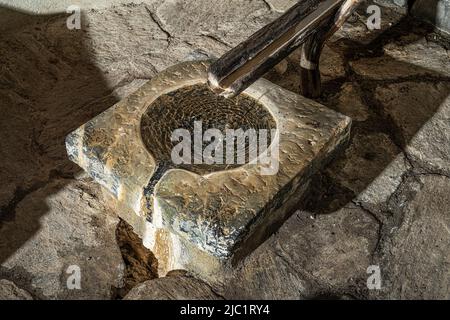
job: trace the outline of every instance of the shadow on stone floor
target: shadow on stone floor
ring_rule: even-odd
[[[441,105],[450,95],[450,77],[445,71],[441,73],[435,69],[429,69],[404,61],[400,61],[386,54],[383,49],[387,45],[394,44],[400,47],[411,45],[424,38],[432,36],[434,40],[439,40],[432,27],[405,18],[382,33],[367,45],[345,39],[328,44],[335,50],[340,52],[345,61],[345,75],[325,82],[322,96],[317,100],[325,105],[353,118],[352,136],[348,148],[323,170],[314,177],[307,202],[298,208],[316,214],[332,213],[347,205],[369,186],[399,155],[404,154],[411,141],[420,130],[436,113]],[[347,87],[352,87],[359,103],[356,107],[364,106],[368,107],[366,118],[359,119],[359,112],[343,105],[340,99]],[[267,77],[272,81],[299,93],[296,81],[285,81],[290,77],[296,77],[297,70],[295,65],[290,65],[290,75],[279,76],[274,71]],[[413,104],[395,104],[395,99],[403,99]],[[366,61],[370,63],[372,58],[374,66],[361,67]],[[350,64],[360,62],[358,70]],[[406,74],[394,75],[397,70]],[[352,103],[351,99],[343,102]],[[427,90],[433,88],[433,93]],[[407,157],[405,161],[412,160]],[[375,72],[380,72],[376,77]]]
[[[0,70],[0,180],[2,184],[0,188],[0,264],[2,264],[36,234],[40,228],[40,220],[49,210],[46,200],[51,194],[40,195],[40,199],[32,199],[40,203],[33,212],[24,212],[20,204],[27,196],[36,197],[34,192],[41,189],[53,181],[71,179],[82,170],[68,160],[64,143],[67,134],[118,101],[99,70],[91,62],[90,50],[83,30],[69,30],[66,25],[67,15],[36,16],[0,8],[6,17],[20,16],[20,26],[0,26],[0,30],[6,30],[0,36],[1,41],[0,52],[1,59]],[[12,20],[4,19],[2,23],[8,23]],[[25,26],[27,31],[20,31]],[[19,212],[22,217],[17,219]]]
[[[351,116],[354,120],[352,136],[349,147],[313,178],[307,202],[298,204],[299,211],[283,225],[281,229],[244,261],[227,293],[230,297],[248,298],[254,295],[264,299],[279,296],[291,299],[305,298],[328,299],[344,297],[364,298],[375,297],[367,288],[367,267],[374,264],[383,266],[383,274],[391,274],[383,292],[378,293],[377,298],[398,298],[403,296],[395,290],[405,282],[405,274],[386,264],[380,257],[384,252],[379,243],[396,235],[390,227],[397,227],[401,222],[380,199],[373,199],[377,207],[368,209],[357,202],[371,184],[376,184],[378,189],[372,195],[382,198],[388,189],[388,199],[396,190],[397,178],[405,187],[409,181],[402,182],[404,173],[409,180],[414,179],[411,164],[418,170],[431,170],[422,166],[425,160],[404,157],[412,143],[423,152],[424,144],[436,145],[441,148],[443,159],[448,162],[445,145],[439,143],[436,131],[430,130],[429,124],[439,122],[444,135],[449,129],[445,125],[446,111],[439,110],[442,105],[447,106],[450,93],[450,77],[446,67],[440,70],[433,64],[433,54],[419,53],[424,60],[415,62],[402,59],[402,52],[390,55],[382,49],[391,45],[403,48],[419,43],[424,37],[439,40],[429,26],[418,24],[408,19],[404,19],[366,45],[362,42],[343,40],[327,44],[344,57],[345,73],[324,82],[324,92],[318,101],[333,109]],[[287,68],[271,72],[265,77],[289,90],[299,93],[298,61],[289,61]],[[403,156],[406,168],[384,172]],[[424,128],[431,133],[419,142],[414,141]],[[420,269],[415,276],[421,278],[434,277]],[[404,263],[415,267],[413,258],[409,254]],[[397,211],[403,210],[397,198],[392,198]],[[421,297],[413,286],[410,296]],[[327,69],[337,58],[322,65]],[[434,267],[431,262],[423,269]],[[367,68],[366,63],[371,61],[372,65]],[[412,201],[413,197],[401,201]],[[386,253],[392,247],[386,246]]]

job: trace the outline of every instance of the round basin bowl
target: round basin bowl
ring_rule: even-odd
[[[204,84],[195,84],[181,88],[160,96],[148,106],[141,119],[141,137],[147,149],[154,157],[160,167],[169,168],[182,168],[201,175],[217,171],[222,171],[241,166],[254,160],[255,155],[260,154],[271,145],[271,130],[276,128],[276,123],[273,117],[267,109],[255,99],[245,94],[229,99],[216,95]],[[182,164],[179,160],[174,161],[174,153],[177,159],[183,158]],[[175,153],[174,148],[179,145]]]

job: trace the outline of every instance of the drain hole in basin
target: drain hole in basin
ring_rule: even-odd
[[[235,168],[251,161],[250,157],[256,153],[254,148],[258,148],[257,155],[261,154],[270,144],[272,139],[271,130],[276,128],[276,123],[272,116],[263,105],[247,95],[242,94],[235,98],[229,99],[216,95],[205,84],[184,87],[161,96],[152,103],[142,117],[141,124],[141,134],[143,141],[149,152],[151,152],[161,167],[182,168],[200,174],[206,174],[212,172]],[[217,150],[222,146],[223,156],[220,151],[210,153],[214,158],[214,163],[206,164],[205,158],[200,158],[204,150],[214,142],[214,138],[204,141],[200,140],[208,129],[217,129],[224,137]],[[175,164],[172,160],[172,149],[178,145],[177,151],[181,147],[180,142],[184,146],[189,145],[190,154],[185,159],[189,163]],[[227,133],[230,129],[235,130],[241,129],[245,134],[245,143],[239,144],[237,138],[231,139],[233,148],[227,148]],[[186,132],[181,139],[172,142],[172,135],[176,129],[186,129],[178,132]],[[198,128],[201,123],[201,135],[195,134],[194,127]],[[194,149],[195,139],[201,147]],[[231,151],[233,155],[233,163],[229,162]],[[194,159],[200,159],[202,163],[194,163]],[[252,139],[247,133],[255,132]],[[245,154],[245,163],[242,162],[242,154]],[[241,155],[241,161],[238,161],[238,154]],[[188,139],[183,139],[188,132]],[[184,156],[183,152],[179,152],[180,156]],[[227,159],[227,150],[229,154]]]

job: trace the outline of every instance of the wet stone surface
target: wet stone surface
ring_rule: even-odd
[[[69,31],[64,17],[25,17],[30,21],[21,29],[11,29],[1,34],[0,52],[3,59],[0,75],[0,181],[0,296],[7,298],[117,298],[116,287],[127,287],[121,280],[133,278],[129,285],[137,285],[130,298],[214,297],[289,298],[340,297],[363,298],[449,298],[449,239],[449,127],[448,122],[449,42],[428,28],[402,19],[402,14],[392,8],[383,8],[383,29],[372,32],[365,27],[365,7],[326,45],[329,52],[322,65],[325,91],[318,102],[353,118],[353,130],[350,146],[336,161],[316,175],[311,186],[309,201],[270,238],[243,262],[226,286],[212,288],[203,281],[187,279],[154,283],[142,262],[151,258],[130,244],[124,260],[115,237],[120,209],[114,210],[98,191],[98,184],[80,174],[81,170],[67,159],[64,143],[67,134],[136,90],[159,71],[184,60],[218,56],[276,17],[289,5],[289,1],[279,0],[231,1],[188,0],[184,1],[146,1],[146,5],[130,4],[102,10],[85,10],[83,31]],[[298,93],[298,56],[294,55],[266,77],[285,88]],[[68,265],[78,264],[97,283],[97,288],[87,287],[76,296],[65,293]],[[367,290],[367,270],[369,265],[380,265],[383,290]],[[134,259],[139,259],[134,268],[128,269]]]

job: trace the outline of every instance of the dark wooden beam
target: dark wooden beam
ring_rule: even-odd
[[[214,91],[228,97],[235,96],[244,90],[299,47],[327,21],[335,15],[345,0],[301,0],[282,16],[254,34],[248,39],[228,52],[211,65],[208,75],[209,85]]]

